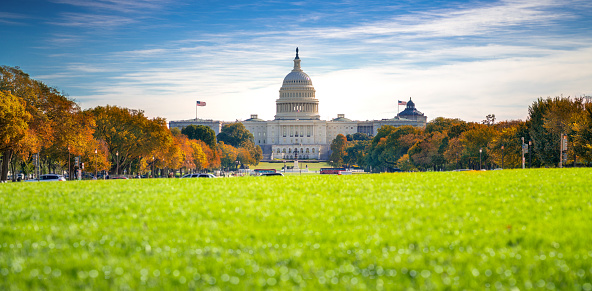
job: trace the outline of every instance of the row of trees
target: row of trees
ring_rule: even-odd
[[[554,167],[558,165],[560,157],[560,134],[566,134],[569,141],[567,163],[586,165],[592,161],[592,103],[586,103],[582,98],[556,97],[536,100],[529,108],[529,115],[527,121],[516,120],[496,122],[495,115],[489,115],[481,123],[467,122],[457,119],[439,117],[429,122],[424,129],[407,126],[399,127],[383,126],[371,140],[360,134],[349,136],[338,135],[331,145],[332,153],[330,159],[333,166],[355,165],[376,171],[391,171],[398,169],[409,171],[444,170],[463,168],[477,169],[482,168],[518,168],[522,166],[522,137],[529,146],[529,152],[525,157],[527,165],[535,167]]]
[[[105,170],[112,174],[158,172],[177,171],[200,171],[235,167],[239,164],[246,165],[258,164],[262,156],[261,148],[253,144],[253,136],[240,123],[227,125],[223,129],[217,143],[214,131],[206,126],[195,126],[188,128],[185,134],[176,129],[169,130],[163,118],[147,118],[142,111],[112,106],[100,106],[82,111],[78,104],[57,90],[31,78],[17,67],[1,66],[0,71],[0,141],[0,154],[2,159],[0,180],[5,181],[9,171],[13,173],[32,173],[34,169],[33,158],[37,153],[42,171],[54,173],[65,170],[72,174],[74,168],[73,157],[81,157],[86,171],[92,173]]]

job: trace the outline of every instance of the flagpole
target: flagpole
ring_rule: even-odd
[[[198,116],[197,109],[198,108],[197,104],[195,105],[196,111],[196,116],[195,120],[197,121]]]

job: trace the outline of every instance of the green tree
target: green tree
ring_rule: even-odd
[[[466,124],[467,123],[459,119],[446,118],[442,117],[438,117],[433,120],[427,123],[426,125],[425,132],[427,133],[440,132],[444,133],[445,132],[449,132],[452,127],[454,126]],[[452,137],[457,137],[460,133],[455,136]]]
[[[205,143],[212,148],[215,148],[216,144],[216,135],[214,130],[207,126],[203,125],[190,125],[184,128],[180,131],[190,139],[201,140]]]
[[[356,133],[352,134],[348,134],[346,135],[347,141],[364,141],[371,140],[371,137],[364,133]]]
[[[346,137],[342,134],[338,134],[334,140],[332,141],[331,146],[330,164],[335,167],[339,167],[343,165],[344,163],[344,159],[346,155],[346,151],[345,151],[347,143],[347,141]]]
[[[407,153],[409,149],[418,141],[423,138],[423,130],[410,126],[397,127],[385,125],[379,129],[370,146],[367,159],[369,166],[372,166],[374,171],[385,170],[390,171],[398,167],[397,164],[400,158]]]
[[[349,165],[356,165],[360,167],[366,168],[367,164],[367,155],[368,149],[371,143],[371,140],[357,140],[359,141],[348,142],[346,150],[346,154],[344,160],[345,163]]]
[[[246,141],[248,140],[252,142],[255,140],[253,134],[248,131],[243,124],[239,122],[229,123],[231,124],[224,125],[221,131],[217,137],[218,141],[224,142],[224,144],[233,146],[234,147],[238,147]]]

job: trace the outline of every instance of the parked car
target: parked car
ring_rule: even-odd
[[[183,178],[216,178],[213,174],[207,173],[199,173],[197,174],[187,174],[182,177]]]
[[[285,176],[281,173],[277,172],[275,173],[262,173],[261,176]]]
[[[39,177],[39,180],[35,179],[31,180],[27,180],[26,182],[49,182],[62,181],[66,181],[65,177],[61,176],[63,175],[53,174],[44,174]]]

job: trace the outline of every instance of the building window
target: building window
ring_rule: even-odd
[[[315,153],[315,148],[312,148],[312,153]]]

